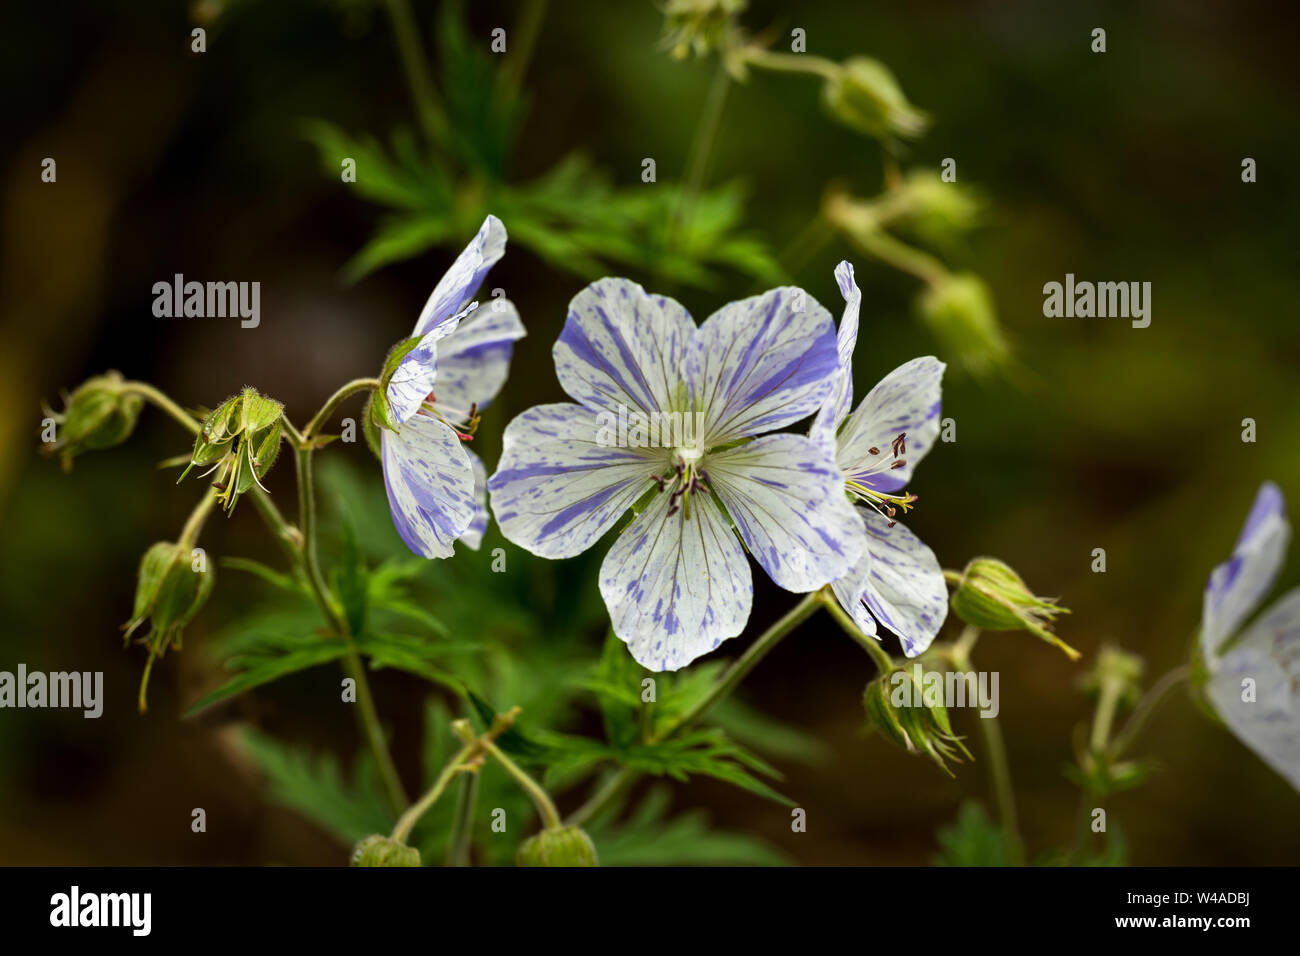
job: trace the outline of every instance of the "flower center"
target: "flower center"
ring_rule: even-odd
[[[674,450],[673,458],[676,462],[666,474],[653,476],[661,493],[671,489],[670,506],[666,516],[673,516],[681,507],[686,520],[690,520],[690,500],[692,493],[708,495],[710,491],[707,475],[702,468],[704,453],[703,449],[696,447],[683,447]]]
[[[868,459],[847,476],[846,487],[851,496],[873,508],[888,520],[892,528],[898,509],[906,513],[917,500],[917,496],[906,492],[891,494],[874,487],[872,479],[894,470],[903,468],[906,464],[905,433],[899,433],[891,443],[887,454],[875,446],[868,450]]]
[[[435,393],[431,391],[419,408],[418,413],[442,422],[452,429],[459,440],[466,441],[472,440],[480,422],[480,417],[477,403],[473,403],[468,410],[456,409],[436,401]]]

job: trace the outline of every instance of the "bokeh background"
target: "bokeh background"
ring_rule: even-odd
[[[157,384],[186,406],[210,405],[247,383],[278,397],[300,422],[344,379],[374,374],[476,222],[417,255],[348,282],[343,270],[386,215],[330,170],[302,127],[311,118],[380,142],[415,123],[383,4],[288,0],[185,5],[144,0],[128,3],[55,2],[7,9],[0,89],[5,131],[0,311],[0,668],[103,670],[106,710],[98,721],[65,711],[0,711],[0,864],[340,863],[346,841],[279,801],[244,744],[246,727],[351,768],[358,738],[330,667],[303,673],[189,721],[181,712],[222,678],[212,638],[265,596],[251,576],[222,571],[213,600],[156,671],[146,717],[133,708],[143,651],[120,646],[140,553],[179,530],[197,493],[156,463],[187,450],[188,436],[152,409],[124,447],[80,458],[70,475],[36,453],[41,403],[108,367]],[[880,57],[934,126],[902,155],[903,166],[936,169],[945,156],[988,201],[987,222],[949,260],[987,280],[1025,376],[977,381],[954,370],[943,396],[959,440],[935,448],[913,483],[922,505],[910,523],[950,568],[981,552],[1000,556],[1074,611],[1059,631],[1086,655],[1079,665],[1025,634],[986,634],[977,666],[1001,672],[1002,717],[1026,840],[1035,855],[1067,843],[1079,794],[1061,772],[1090,706],[1075,683],[1106,641],[1143,655],[1150,680],[1187,658],[1205,576],[1228,552],[1261,479],[1300,502],[1295,158],[1298,154],[1291,5],[1265,2],[917,3],[753,3],[744,22],[779,38],[804,27],[812,54]],[[860,696],[872,664],[822,616],[786,640],[744,684],[743,701],[809,738],[769,729],[783,790],[809,811],[808,833],[791,834],[787,809],[711,780],[673,786],[674,810],[702,808],[715,828],[752,837],[789,861],[814,864],[928,864],[963,800],[989,801],[983,764],[958,766],[955,779],[863,732]],[[516,182],[533,178],[579,147],[616,189],[640,189],[641,159],[655,157],[661,181],[680,179],[715,63],[665,54],[661,10],[638,2],[550,4],[523,80],[529,111],[503,167]],[[1150,781],[1106,803],[1135,864],[1293,864],[1300,861],[1300,796],[1179,692],[1162,706],[1134,754],[1159,758]],[[758,73],[726,99],[706,183],[745,183],[744,230],[778,254],[806,227],[832,181],[867,196],[881,188],[880,148],[826,116],[813,79]],[[502,641],[521,672],[546,662],[570,677],[596,661],[604,630],[594,571],[604,546],[582,559],[546,566],[508,545],[510,571],[483,585],[488,550],[427,567],[431,607],[463,641]],[[508,387],[486,416],[478,447],[492,465],[508,418],[537,402],[561,400],[549,353],[581,278],[513,242],[490,282],[507,290],[527,324]],[[856,371],[859,392],[903,360],[943,349],[912,316],[917,281],[868,260],[832,236],[793,277],[838,315],[833,265],[852,257],[865,295]],[[153,318],[151,285],[180,271],[190,278],[262,281],[262,326],[243,331],[235,320]],[[1081,279],[1151,281],[1153,323],[1042,317],[1042,286],[1070,271]],[[373,459],[362,442],[326,451],[327,513],[345,496],[371,554],[397,553]],[[427,701],[441,692],[410,674],[382,670],[373,679],[408,788],[417,787]],[[697,318],[756,289],[754,277],[722,268],[711,288],[665,281],[635,265],[619,271],[679,298]],[[251,508],[211,521],[203,541],[211,553],[277,560]],[[514,27],[521,3],[472,3],[465,34],[485,52],[494,26]],[[732,655],[793,601],[759,574],[750,632],[717,652]],[[599,733],[591,701],[568,689],[565,706],[532,705],[559,729]],[[293,480],[287,459],[269,478],[273,495],[292,513]],[[416,0],[416,23],[428,44],[441,8]],[[189,30],[208,23],[208,53],[190,53]],[[39,181],[42,157],[57,157],[58,184]],[[1107,28],[1108,52],[1088,52],[1094,26]],[[190,832],[191,808],[206,808],[208,833]],[[1258,160],[1258,183],[1240,181],[1245,156]],[[1089,571],[1096,547],[1107,550],[1107,573]],[[1258,442],[1240,441],[1245,417],[1257,421]],[[1279,588],[1300,582],[1295,551]],[[970,713],[957,715],[959,732],[976,733]]]

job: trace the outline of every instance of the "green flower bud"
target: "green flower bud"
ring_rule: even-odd
[[[966,369],[976,375],[983,375],[1008,361],[1010,351],[997,318],[991,294],[984,282],[973,273],[960,273],[945,276],[929,286],[917,300],[918,311],[922,320]]]
[[[939,175],[927,170],[914,170],[908,174],[900,189],[900,216],[906,227],[924,241],[939,246],[951,246],[954,240],[978,224],[984,204],[972,191],[955,183],[943,181]]]
[[[962,756],[972,758],[959,736],[954,735],[942,696],[943,682],[938,683],[939,694],[935,693],[920,662],[916,661],[907,666],[897,667],[869,683],[864,692],[863,700],[869,727],[880,732],[889,741],[913,753],[925,753],[942,769],[951,775],[946,761],[962,762]]]
[[[823,90],[823,101],[834,116],[848,126],[882,141],[888,141],[895,137],[914,138],[922,133],[928,124],[927,116],[909,103],[891,71],[879,61],[863,57],[855,57],[848,60],[827,80]]]
[[[201,571],[194,569],[189,547],[173,542],[158,542],[150,547],[141,561],[132,619],[124,625],[126,641],[147,619],[150,623],[150,632],[142,641],[160,649],[173,645],[179,646],[183,629],[203,605],[210,594],[214,583],[214,573],[209,567]]]
[[[996,558],[980,557],[972,560],[961,575],[960,583],[951,600],[951,609],[966,623],[985,630],[1025,630],[1058,647],[1072,659],[1078,659],[1081,654],[1049,631],[1056,616],[1071,613],[1053,601],[1033,594],[1015,571]]]
[[[181,479],[195,466],[209,466],[205,474],[217,472],[213,484],[219,491],[218,499],[226,512],[232,512],[239,498],[269,472],[279,454],[282,429],[282,404],[259,394],[253,388],[245,388],[239,394],[224,401],[206,419],[195,442],[190,462]]]
[[[350,865],[357,867],[421,867],[421,859],[418,850],[392,838],[379,835],[371,835],[358,842],[353,849]]]
[[[86,381],[67,397],[64,411],[60,414],[47,409],[45,413],[58,424],[56,442],[45,444],[43,451],[47,454],[59,453],[63,469],[70,470],[73,458],[82,452],[112,447],[125,441],[134,430],[144,400],[138,395],[122,391],[124,380],[119,372],[111,371]]]
[[[1080,685],[1085,692],[1092,694],[1112,694],[1120,703],[1130,706],[1137,702],[1141,692],[1140,682],[1145,666],[1141,657],[1110,645],[1101,647],[1090,671],[1081,678]]]
[[[596,849],[588,835],[579,827],[567,826],[554,829],[545,829],[522,843],[518,849],[516,863],[520,866],[564,867],[589,867],[598,865]]]

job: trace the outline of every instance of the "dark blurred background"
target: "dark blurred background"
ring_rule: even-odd
[[[189,408],[213,403],[246,384],[275,395],[301,423],[342,380],[373,374],[469,234],[349,284],[341,272],[384,215],[323,167],[301,124],[313,118],[380,139],[412,123],[410,101],[383,10],[371,4],[290,0],[199,5],[143,0],[114,4],[56,2],[11,6],[0,44],[5,135],[0,310],[0,668],[104,670],[106,709],[98,721],[67,711],[0,711],[0,863],[44,864],[339,863],[345,848],[336,838],[271,799],[237,741],[246,724],[350,759],[357,733],[337,698],[338,674],[318,668],[191,721],[179,716],[221,669],[204,640],[248,600],[249,578],[225,572],[208,607],[156,670],[147,717],[133,707],[144,651],[120,648],[141,552],[181,527],[197,492],[156,463],[188,450],[188,436],[151,408],[126,446],[80,458],[70,476],[36,453],[41,403],[108,367],[156,384]],[[1073,730],[1091,711],[1075,683],[1105,641],[1143,655],[1150,680],[1186,659],[1206,575],[1228,552],[1261,479],[1273,479],[1300,504],[1296,241],[1294,20],[1290,3],[855,2],[753,3],[744,20],[753,30],[805,28],[810,52],[838,59],[861,53],[882,59],[935,124],[904,156],[904,164],[937,170],[944,156],[989,200],[989,222],[952,262],[984,276],[1028,378],[1019,384],[949,375],[943,400],[959,440],[936,447],[912,484],[922,503],[910,523],[949,568],[994,553],[1074,611],[1058,630],[1086,655],[1079,665],[1025,634],[986,634],[976,666],[1001,672],[1002,717],[1027,843],[1040,851],[1069,841],[1078,793],[1063,775]],[[798,863],[926,864],[961,802],[988,792],[982,764],[960,766],[956,778],[862,733],[861,690],[873,671],[864,653],[819,616],[786,640],[745,684],[744,699],[827,743],[823,761],[778,760],[786,791],[810,814],[807,834],[791,834],[787,810],[710,780],[675,787],[675,806],[707,808],[716,826],[754,833]],[[642,157],[656,157],[660,179],[679,179],[715,64],[671,59],[659,45],[663,16],[652,2],[551,3],[524,80],[531,107],[508,168],[527,180],[579,146],[622,187],[639,186]],[[1159,757],[1152,780],[1107,802],[1137,864],[1276,864],[1300,862],[1300,796],[1179,692],[1161,708],[1134,753]],[[728,94],[707,179],[748,183],[747,226],[778,252],[806,226],[831,180],[867,195],[880,188],[879,147],[829,120],[811,79],[760,73]],[[513,243],[490,283],[506,289],[530,330],[477,446],[492,468],[508,418],[537,402],[562,400],[549,351],[582,280]],[[794,278],[838,315],[834,263],[853,258],[865,296],[856,371],[858,394],[902,360],[941,349],[910,314],[917,283],[831,241]],[[233,319],[154,319],[151,286],[180,272],[189,278],[262,281],[261,327],[243,331]],[[1152,323],[1042,317],[1042,286],[1070,272],[1080,279],[1151,281]],[[578,666],[596,659],[602,637],[594,571],[603,546],[566,569],[541,569],[510,548],[550,621],[573,599],[589,610],[563,646]],[[409,788],[414,789],[425,683],[386,670],[374,682]],[[214,553],[277,559],[251,509],[211,521],[203,542]],[[698,319],[753,290],[753,277],[726,273],[717,289],[671,288]],[[377,465],[361,442],[327,451],[382,511]],[[751,631],[719,651],[731,655],[793,601],[758,574]],[[486,48],[493,28],[517,21],[517,3],[470,4],[467,34]],[[293,513],[289,460],[269,476],[272,495]],[[189,30],[209,22],[207,53],[190,53]],[[419,28],[429,38],[437,5],[414,2]],[[57,185],[39,181],[44,156],[58,158]],[[208,834],[190,833],[192,807],[207,809]],[[1088,52],[1094,26],[1107,28],[1107,53]],[[1241,182],[1242,158],[1258,161],[1258,183]],[[599,732],[580,707],[568,729]],[[1096,547],[1107,549],[1107,573],[1089,571]],[[1257,421],[1258,442],[1240,441],[1245,417]],[[1295,554],[1280,586],[1300,582]],[[970,713],[957,715],[958,732],[975,734]]]

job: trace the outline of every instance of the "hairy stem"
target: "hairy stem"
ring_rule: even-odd
[[[328,422],[330,417],[340,404],[350,396],[359,392],[370,391],[378,387],[380,383],[376,378],[359,378],[349,382],[342,386],[329,398],[315,415],[302,430],[301,441],[309,441],[317,436],[319,432]]]
[[[143,382],[135,381],[128,381],[121,386],[121,392],[138,395],[165,412],[194,435],[199,433],[201,426],[201,421],[181,407],[165,394],[153,386]]]
[[[400,817],[391,834],[392,839],[404,843],[417,822],[439,799],[457,772],[461,770],[476,750],[476,746],[471,744],[465,746],[446,764],[433,785],[417,802],[409,807]]]
[[[881,674],[888,674],[894,667],[892,659],[877,640],[863,632],[842,608],[832,593],[824,589],[817,593],[822,604],[841,629],[863,647],[873,659]]]

